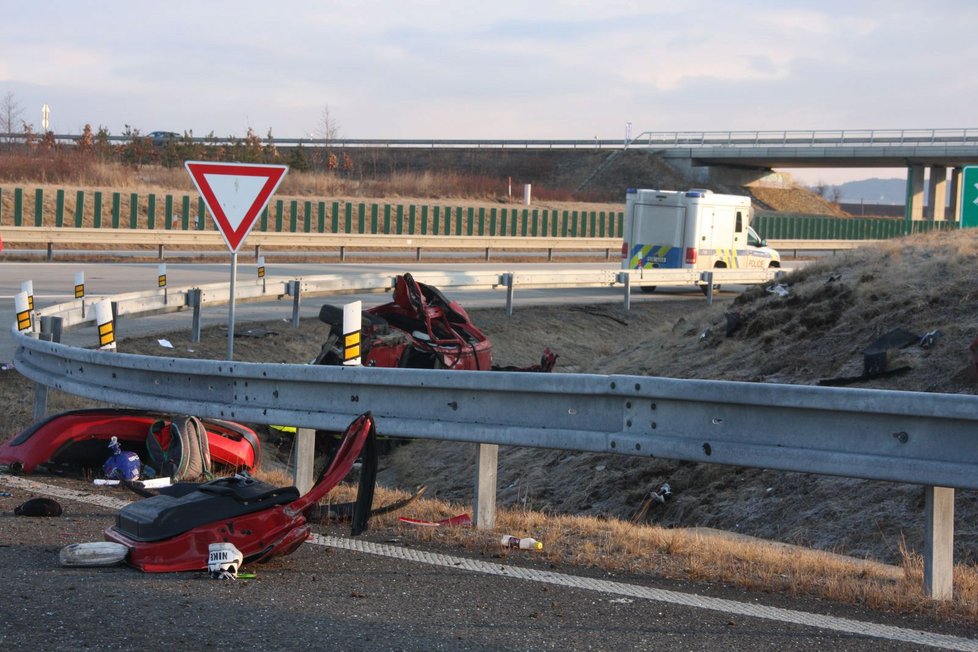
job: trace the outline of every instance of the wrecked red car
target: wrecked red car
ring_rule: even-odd
[[[167,415],[130,409],[106,409],[96,408],[75,410],[52,415],[32,425],[0,446],[0,465],[5,465],[11,473],[32,473],[41,466],[48,470],[72,472],[101,467],[109,455],[108,444],[112,437],[117,438],[123,450],[136,452],[144,461],[149,457],[147,445],[151,427],[160,421],[168,421]],[[251,470],[261,461],[261,446],[259,438],[251,428],[238,423],[215,419],[200,419],[207,432],[211,460],[217,464],[237,469]],[[165,449],[169,447],[167,427],[156,433],[161,437],[158,443]]]
[[[209,545],[216,543],[230,543],[242,553],[245,564],[264,561],[293,552],[310,536],[309,519],[316,506],[351,470],[355,461],[362,455],[363,462],[352,520],[352,534],[358,535],[367,528],[377,471],[376,431],[370,412],[358,416],[345,431],[338,450],[311,490],[300,497],[296,487],[275,487],[242,474],[201,484],[181,483],[160,490],[160,494],[125,506],[117,515],[115,525],[104,531],[105,540],[123,544],[129,549],[125,561],[146,572],[170,572],[207,569]]]
[[[396,278],[392,301],[363,311],[361,327],[361,358],[363,366],[412,368],[421,369],[486,370],[503,369],[493,366],[491,343],[482,331],[474,325],[465,310],[456,302],[449,299],[435,287],[416,281],[409,272]],[[321,307],[319,319],[331,326],[329,336],[314,364],[342,365],[343,308],[328,304]],[[546,349],[539,364],[520,368],[508,367],[504,370],[535,371],[550,371],[556,360],[556,355]]]

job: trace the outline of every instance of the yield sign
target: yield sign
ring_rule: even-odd
[[[185,166],[211,214],[229,249],[233,254],[237,251],[287,172],[289,166],[281,165],[187,161]]]

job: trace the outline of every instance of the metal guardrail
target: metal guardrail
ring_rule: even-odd
[[[621,454],[815,473],[926,485],[928,494],[928,549],[925,561],[925,587],[930,596],[946,599],[952,594],[953,488],[978,489],[978,449],[974,434],[978,425],[978,396],[716,381],[684,380],[626,375],[497,373],[269,364],[155,357],[75,348],[17,333],[16,370],[42,385],[99,401],[140,408],[267,424],[287,423],[310,429],[341,430],[355,415],[370,409],[377,418],[379,431],[387,435],[480,443],[480,470],[486,445],[511,445]],[[288,282],[276,281],[252,294],[279,295],[285,289],[314,293],[372,285],[375,291],[390,288],[391,276],[305,279]],[[630,282],[633,274],[608,269],[595,278],[554,274],[523,283],[497,276],[496,286]],[[120,316],[175,308],[162,302],[161,291],[111,297]],[[37,311],[40,317],[58,316],[72,326],[87,322],[79,301]],[[419,275],[419,280],[474,285],[493,282],[492,276],[466,275],[440,279]],[[217,284],[200,293],[203,302],[221,302]],[[480,477],[479,492],[496,490],[486,478]],[[658,286],[670,279],[653,278]]]
[[[511,250],[547,251],[550,258],[555,251],[602,251],[607,259],[620,250],[621,240],[616,238],[584,237],[545,237],[423,235],[375,235],[367,234],[256,232],[248,235],[248,243],[254,246],[256,258],[263,247],[284,249],[317,250],[337,250],[342,261],[348,252],[359,249],[387,249],[412,251],[419,261],[423,250],[481,251],[485,259],[490,259],[492,251]],[[42,244],[47,248],[48,258],[53,259],[55,245],[84,244],[156,246],[160,260],[165,256],[165,247],[212,247],[219,250],[226,250],[226,245],[217,230],[197,231],[133,229],[23,227],[4,227],[2,231],[6,246],[22,244]]]
[[[347,148],[503,148],[535,149],[620,148],[632,145],[666,147],[753,147],[760,146],[809,147],[844,146],[970,145],[978,144],[978,128],[938,128],[930,129],[781,130],[735,131],[646,131],[631,139],[424,139],[346,138],[277,138],[261,142],[273,142],[278,145]],[[243,141],[244,137],[181,137],[174,142],[210,145],[220,145]],[[5,142],[26,142],[24,133],[7,133],[0,136]],[[77,142],[82,136],[73,134],[54,134],[55,140],[62,143]],[[107,136],[108,142],[125,143],[134,139],[126,136]]]
[[[603,251],[606,258],[611,258],[621,247],[621,238],[593,237],[542,237],[411,235],[378,235],[356,234],[252,232],[247,242],[255,247],[256,257],[263,247],[308,250],[334,249],[339,251],[342,259],[348,251],[359,249],[411,250],[419,259],[423,250],[481,251],[484,257],[490,257],[492,251],[509,250],[559,251]],[[157,246],[160,259],[164,257],[166,247],[213,247],[219,251],[227,247],[217,231],[193,231],[169,230],[37,227],[2,227],[5,246],[40,244],[46,246],[49,258],[53,258],[55,247],[76,244]],[[783,240],[769,240],[768,245],[779,250],[842,250],[879,242],[874,240]]]
[[[368,408],[377,418],[379,431],[385,435],[619,454],[816,473],[928,485],[978,489],[978,448],[973,437],[978,425],[978,397],[956,395],[629,376],[497,373],[269,364],[157,357],[86,350],[18,335],[17,370],[33,381],[90,399],[142,409],[186,413],[265,424],[288,423],[307,428],[341,430],[354,417]]]

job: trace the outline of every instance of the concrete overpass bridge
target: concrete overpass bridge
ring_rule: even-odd
[[[584,149],[611,150],[610,156],[578,186],[582,189],[626,150],[646,150],[661,157],[698,183],[718,182],[734,185],[747,185],[771,176],[774,169],[810,168],[905,168],[907,172],[907,219],[957,220],[962,195],[961,172],[965,165],[978,165],[978,128],[951,129],[811,130],[777,131],[689,131],[667,132],[647,131],[627,140],[518,140],[419,139],[405,140],[366,139],[336,139],[329,141],[276,139],[279,144],[331,145],[341,147],[448,149],[456,148],[525,150]],[[924,196],[925,178],[929,178],[927,210],[925,215]]]
[[[646,148],[699,180],[732,180],[731,175],[740,176],[736,183],[744,183],[761,178],[775,168],[905,168],[907,172],[907,218],[915,220],[931,219],[935,220],[956,219],[961,201],[961,169],[967,165],[978,164],[978,129],[919,129],[911,130],[766,131],[740,132],[645,132],[627,143],[627,148]],[[924,210],[924,174],[929,176],[927,215]]]

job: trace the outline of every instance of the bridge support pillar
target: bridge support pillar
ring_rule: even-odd
[[[922,165],[910,165],[907,170],[907,180],[906,217],[907,221],[919,221],[923,219],[923,202],[924,168]]]
[[[962,169],[959,167],[952,168],[950,183],[948,215],[950,220],[957,221],[961,220],[959,214],[961,204],[962,187],[961,182]]]
[[[945,214],[945,209],[947,201],[947,169],[945,166],[935,165],[930,168],[930,180],[928,192],[929,215],[933,221],[943,221],[946,219]]]

